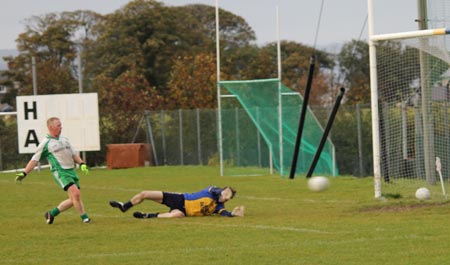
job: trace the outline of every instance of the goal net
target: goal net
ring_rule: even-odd
[[[372,86],[376,83],[377,104],[372,104],[372,111],[377,113],[378,119],[374,119],[378,128],[378,146],[374,149],[374,156],[379,155],[379,165],[374,164],[374,168],[379,166],[375,173],[375,196],[379,197],[387,194],[398,193],[405,197],[414,196],[416,188],[425,187],[430,189],[432,194],[441,197],[446,194],[446,188],[444,184],[448,182],[448,177],[450,173],[450,131],[449,127],[450,87],[450,59],[448,46],[450,40],[445,29],[436,29],[402,33],[379,35],[372,36],[376,57],[371,59],[371,66],[376,68],[376,82],[372,82]],[[379,154],[375,153],[379,148]]]
[[[222,107],[220,111],[222,124],[223,162],[225,175],[245,175],[262,173],[267,174],[270,167],[274,167],[281,176],[289,175],[298,128],[301,107],[303,102],[300,94],[291,90],[282,84],[279,79],[261,79],[259,80],[221,81],[220,85],[224,92],[222,96]],[[323,128],[309,108],[306,114],[301,146],[296,169],[296,174],[306,174],[312,162],[323,134]],[[329,138],[326,142],[314,172],[316,174],[335,176],[337,171],[334,155],[334,146]]]

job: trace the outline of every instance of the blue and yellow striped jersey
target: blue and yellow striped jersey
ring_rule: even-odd
[[[212,186],[210,186],[198,192],[192,193],[184,193],[185,203],[185,210],[187,216],[203,216],[215,214],[220,214],[224,209],[224,203],[220,203],[219,200],[222,190],[223,189]]]

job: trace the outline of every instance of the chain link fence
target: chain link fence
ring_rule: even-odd
[[[153,157],[153,165],[219,165],[217,122],[217,109],[204,109],[184,110],[180,109],[171,111],[147,111],[143,113],[137,113],[135,117],[130,117],[133,121],[129,135],[122,135],[120,139],[130,139],[121,143],[148,143],[152,145]],[[329,136],[334,144],[336,151],[336,159],[340,175],[351,175],[359,177],[372,175],[372,156],[371,121],[370,106],[347,106],[343,105],[339,110]],[[0,171],[11,170],[25,167],[32,154],[18,154],[17,125],[17,117],[13,115],[0,115]],[[91,166],[106,166],[106,144],[117,144],[110,135],[101,132],[101,150],[97,152],[86,152],[87,163]],[[322,126],[326,124],[331,108],[312,106],[311,108]],[[249,119],[249,122],[234,124],[237,132],[247,130],[253,125]],[[263,152],[268,150],[263,141],[262,146],[258,143],[254,148],[260,148]],[[254,127],[255,139],[258,139],[258,131]],[[240,108],[239,113],[245,113]],[[44,165],[47,161],[41,161]],[[267,166],[266,162],[261,166]]]

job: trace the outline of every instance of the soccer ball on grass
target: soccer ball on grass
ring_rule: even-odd
[[[308,188],[312,191],[319,192],[324,191],[329,188],[330,184],[329,179],[323,176],[313,176],[315,177],[311,177],[308,181]]]
[[[431,194],[429,190],[425,187],[422,187],[417,189],[415,195],[417,199],[422,200],[427,200],[431,198]]]

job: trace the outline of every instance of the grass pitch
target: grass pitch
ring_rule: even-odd
[[[335,264],[446,264],[450,259],[450,224],[450,206],[446,199],[438,198],[421,203],[414,198],[413,188],[401,196],[387,196],[386,200],[374,200],[372,178],[337,177],[331,179],[331,187],[325,192],[316,193],[308,190],[305,178],[288,179],[277,176],[219,177],[217,167],[152,167],[120,170],[92,169],[89,176],[80,175],[83,199],[87,212],[93,220],[92,225],[83,224],[74,209],[61,213],[52,225],[45,224],[44,213],[66,198],[66,194],[57,187],[47,170],[33,172],[20,184],[15,184],[13,173],[0,174],[1,223],[0,242],[0,264]],[[131,214],[136,210],[151,212],[165,212],[167,208],[148,200],[124,213],[110,207],[108,201],[112,199],[126,201],[142,190],[157,190],[187,192],[195,192],[209,185],[224,186],[229,185],[237,189],[238,193],[234,199],[227,203],[227,210],[239,205],[246,205],[246,216],[242,218],[228,218],[216,216],[173,219],[134,219]]]

